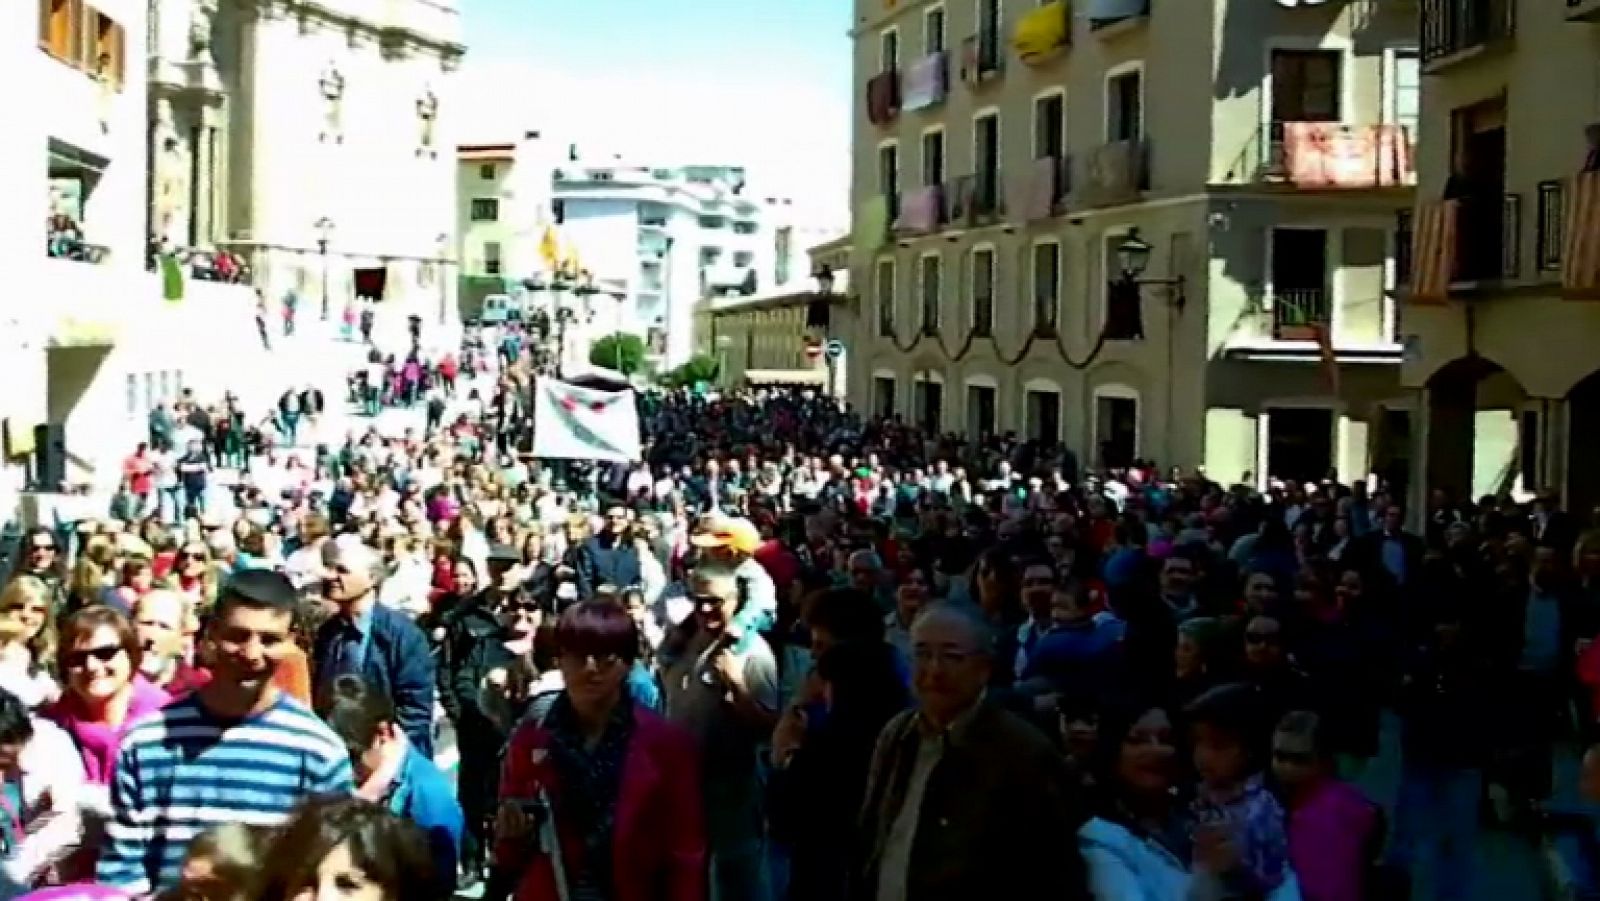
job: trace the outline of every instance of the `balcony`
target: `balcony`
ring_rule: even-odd
[[[1435,70],[1478,55],[1493,44],[1512,37],[1515,32],[1517,0],[1421,0],[1421,25],[1422,63],[1430,70]]]
[[[1021,62],[1031,67],[1045,66],[1063,56],[1070,43],[1072,25],[1070,4],[1064,0],[1052,0],[1024,14],[1016,24],[1012,38],[1012,46]]]
[[[1150,0],[1092,0],[1088,15],[1091,32],[1100,40],[1109,40],[1138,29],[1147,24],[1150,13]]]
[[[990,172],[965,175],[954,180],[948,192],[948,221],[953,225],[970,227],[992,224],[1004,216],[1005,210],[1001,174],[996,170]]]
[[[1566,0],[1566,16],[1568,20],[1577,21],[1600,22],[1600,0]]]
[[[1312,341],[1317,340],[1319,330],[1331,328],[1332,318],[1332,303],[1328,292],[1323,289],[1276,291],[1270,299],[1272,337],[1279,341]]]
[[[1396,225],[1401,238],[1410,233],[1409,252],[1397,259],[1397,281],[1408,286],[1406,294],[1412,304],[1442,304],[1453,296],[1466,295],[1497,287],[1520,274],[1521,199],[1518,195],[1469,195],[1468,197],[1420,203],[1414,215],[1403,215]]]
[[[1150,186],[1148,159],[1150,146],[1140,138],[1108,143],[1095,148],[1084,162],[1084,177],[1078,185],[1080,199],[1085,205],[1095,207],[1113,206],[1137,201]]]
[[[901,108],[907,112],[932,108],[943,103],[947,95],[948,61],[945,52],[937,52],[928,54],[907,67],[902,87]]]
[[[1230,183],[1249,182],[1298,190],[1330,190],[1335,191],[1414,186],[1416,175],[1411,137],[1398,125],[1351,125],[1323,122],[1272,122],[1259,127],[1255,137],[1227,172],[1225,180]]]
[[[866,87],[866,98],[868,119],[874,125],[882,127],[892,123],[898,116],[901,108],[900,85],[900,77],[898,71],[886,71],[868,80]]]
[[[945,221],[944,187],[936,184],[913,189],[905,193],[894,227],[897,233],[903,235],[921,235],[935,232]]]
[[[962,81],[970,86],[977,86],[997,78],[1002,74],[1003,68],[998,35],[993,32],[982,32],[967,37],[962,43],[961,68],[960,73]]]

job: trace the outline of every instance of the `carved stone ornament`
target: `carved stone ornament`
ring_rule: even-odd
[[[435,143],[435,130],[439,106],[438,98],[429,86],[418,99],[416,106],[420,128],[419,143],[417,156],[436,156]]]
[[[335,63],[331,62],[320,78],[318,84],[324,103],[324,127],[319,139],[324,142],[342,143],[344,138],[342,124],[342,107],[346,86],[345,78]]]

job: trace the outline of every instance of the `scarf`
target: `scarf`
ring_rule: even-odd
[[[583,842],[582,868],[575,881],[593,888],[597,897],[610,898],[613,874],[611,849],[622,774],[634,726],[633,706],[626,696],[616,705],[598,743],[591,749],[587,747],[576,715],[564,691],[556,699],[546,722],[550,737],[549,749],[562,787],[560,807]]]

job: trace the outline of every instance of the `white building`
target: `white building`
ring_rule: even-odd
[[[456,326],[453,263],[455,168],[447,135],[454,108],[448,91],[461,54],[459,13],[451,0],[154,0],[157,18],[150,36],[152,185],[150,217],[152,233],[176,245],[224,246],[248,257],[268,298],[276,304],[293,295],[307,320],[325,311],[336,321],[357,296],[380,298],[380,329],[402,331],[413,314],[447,337]]]
[[[624,330],[645,336],[659,367],[668,368],[684,362],[693,352],[693,321],[697,302],[706,296],[728,294],[752,295],[810,279],[805,249],[840,232],[807,224],[789,199],[757,193],[746,185],[745,169],[735,166],[656,167],[618,162],[597,163],[568,158],[554,172],[553,214],[560,234],[578,256],[584,269],[622,295],[617,321]]]
[[[250,371],[260,347],[254,332],[254,294],[245,285],[191,284],[183,301],[164,301],[158,276],[146,270],[146,73],[141,63],[147,35],[147,7],[141,0],[46,0],[0,6],[0,79],[16,88],[17,107],[0,136],[0,266],[13,278],[13,289],[0,298],[0,353],[7,385],[0,397],[0,518],[4,518],[31,475],[37,478],[36,434],[67,458],[67,480],[105,485],[117,481],[119,460],[143,437],[151,404],[176,397],[184,385],[220,384],[234,366]]]
[[[528,131],[518,140],[468,142],[457,146],[457,227],[461,315],[475,318],[485,295],[513,292],[519,284],[548,269],[540,248],[554,227],[551,198],[554,158],[548,144],[537,131]]]

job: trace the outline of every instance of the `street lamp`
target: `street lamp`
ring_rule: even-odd
[[[833,355],[827,352],[827,347],[831,342],[831,305],[835,280],[834,271],[826,264],[821,264],[814,273],[817,284],[817,302],[823,305],[819,315],[823,316],[824,350],[828,396],[832,398],[836,398],[837,362]]]
[[[321,310],[321,317],[324,322],[330,319],[329,276],[329,264],[328,253],[331,237],[336,227],[335,222],[327,216],[323,216],[313,224],[318,233],[317,245],[322,259]]]
[[[1120,270],[1124,278],[1138,279],[1146,271],[1152,251],[1151,245],[1140,238],[1137,229],[1132,229],[1118,245],[1116,251]]]
[[[1114,277],[1108,276],[1107,293],[1107,315],[1103,334],[1107,340],[1124,341],[1144,339],[1141,289],[1145,286],[1164,286],[1172,289],[1171,308],[1180,313],[1186,302],[1184,275],[1180,274],[1167,278],[1145,278],[1144,274],[1149,264],[1152,253],[1152,246],[1140,237],[1137,229],[1132,227],[1115,249],[1119,271]]]

